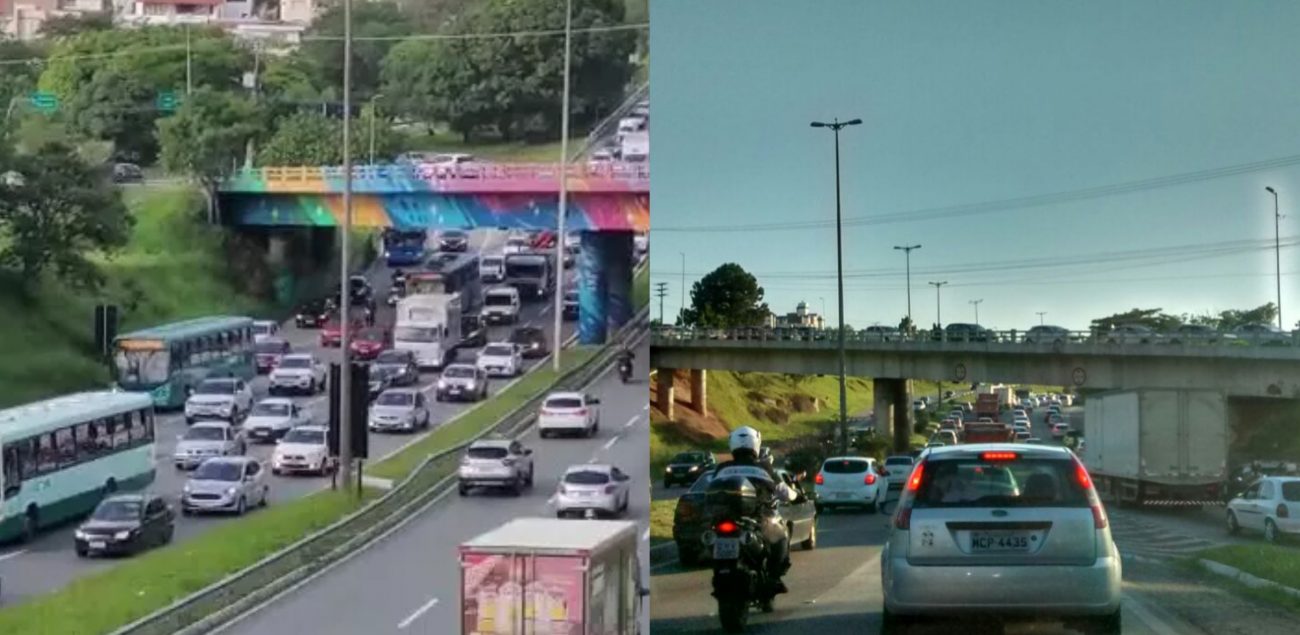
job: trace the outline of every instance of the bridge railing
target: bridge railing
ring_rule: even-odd
[[[558,183],[560,171],[556,164],[501,164],[486,163],[453,165],[441,164],[393,164],[352,166],[353,180],[412,179],[452,182],[513,181],[554,181]],[[280,182],[308,182],[340,180],[345,176],[341,166],[295,166],[280,167],[244,168],[233,174],[230,181],[249,179]],[[598,180],[649,181],[649,163],[613,163],[604,165],[570,164],[569,177],[575,179]]]
[[[1208,347],[1228,348],[1233,347],[1300,347],[1300,332],[1187,334],[1175,333],[1097,333],[1089,331],[1071,331],[1042,333],[1013,330],[1004,331],[990,330],[979,333],[951,333],[943,331],[922,330],[914,333],[863,330],[845,333],[846,345],[897,343],[945,343],[1012,344],[1060,349],[1072,346],[1125,346]],[[834,346],[838,341],[838,331],[831,329],[798,329],[757,327],[726,329],[656,326],[652,331],[652,340],[669,341],[717,341],[762,342],[797,341]]]

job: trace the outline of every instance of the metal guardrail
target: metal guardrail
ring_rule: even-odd
[[[171,635],[204,633],[218,626],[303,579],[326,564],[366,544],[444,491],[454,480],[459,455],[470,443],[492,434],[516,434],[532,423],[543,399],[550,391],[580,388],[594,379],[617,354],[616,343],[631,341],[647,332],[648,307],[643,307],[600,352],[556,380],[549,389],[519,406],[470,439],[426,458],[393,488],[356,511],[243,569],[114,631],[111,635]]]
[[[894,331],[885,332],[864,330],[845,334],[846,345],[885,345],[893,343],[911,343],[1010,344],[1049,349],[1068,350],[1078,347],[1103,347],[1128,346],[1232,349],[1240,347],[1300,347],[1300,331],[1275,333],[1227,333],[1210,336],[1169,333],[1155,333],[1140,335],[1125,333],[1096,333],[1088,331],[1075,331],[1048,333],[1031,333],[1024,331],[986,331],[981,334],[937,332],[926,330],[911,334]],[[729,329],[702,329],[662,326],[652,328],[653,341],[797,342],[806,342],[818,345],[838,345],[838,332],[832,329],[818,330],[751,328]]]
[[[429,164],[402,165],[398,164],[353,166],[353,180],[414,179],[439,182],[526,181],[559,181],[559,167],[555,164],[507,164],[486,163],[457,165]],[[343,179],[343,168],[338,166],[295,166],[280,167],[243,168],[237,171],[228,179],[228,183],[236,183],[242,180],[260,180],[264,182],[312,182]],[[578,163],[569,165],[569,177],[578,179],[644,182],[649,181],[649,163],[613,163],[606,165],[592,165]]]

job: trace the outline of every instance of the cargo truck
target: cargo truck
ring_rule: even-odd
[[[986,417],[995,421],[999,420],[1001,407],[999,397],[997,394],[989,392],[977,395],[974,411],[977,419],[982,417]]]
[[[519,518],[461,544],[459,551],[460,571],[461,635],[642,635],[643,598],[648,594],[643,584],[638,552],[637,524],[626,521],[564,520],[545,518]]]
[[[1120,502],[1138,504],[1153,503],[1199,505],[1221,500],[1228,469],[1228,422],[1226,397],[1221,393],[1209,391],[1161,390],[1107,392],[1089,396],[1085,404],[1086,443],[1081,457],[1102,496]]]

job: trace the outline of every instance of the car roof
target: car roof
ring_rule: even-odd
[[[869,457],[847,455],[845,456],[827,457],[823,462],[823,464],[836,461],[859,460],[870,462],[875,462],[875,458]]]
[[[257,462],[257,458],[246,456],[217,456],[205,460],[204,463],[212,462],[237,464],[242,465],[253,462]]]
[[[284,359],[297,358],[314,358],[314,355],[311,353],[306,353],[298,352],[296,353],[291,353],[284,356]]]
[[[414,395],[420,392],[420,389],[401,387],[403,388],[392,388],[382,391],[386,394],[390,393]]]
[[[470,444],[469,448],[482,447],[496,447],[505,448],[514,443],[514,439],[504,438],[485,438],[474,441]]]
[[[291,405],[295,402],[290,398],[278,397],[268,397],[262,399],[257,402],[257,405],[265,404],[280,405]]]
[[[558,398],[568,398],[585,399],[585,395],[579,392],[565,391],[550,392],[546,397],[547,400]]]
[[[130,493],[125,493],[115,494],[102,499],[101,504],[109,502],[143,502],[149,499],[158,498],[157,494],[146,492],[134,492]]]
[[[915,461],[914,457],[907,455],[890,455],[885,458],[886,463],[891,460],[902,460]]]
[[[613,468],[612,464],[593,463],[574,465],[567,468],[566,467],[565,474],[580,472],[588,472],[592,471],[606,473],[610,473]]]
[[[192,429],[196,427],[215,427],[228,428],[233,427],[229,422],[218,420],[199,420],[187,427],[188,429]]]
[[[316,424],[311,424],[309,425],[303,425],[295,426],[292,430],[300,430],[313,431],[326,432],[328,431],[328,427],[324,425]]]
[[[448,370],[455,368],[473,370],[477,369],[473,364],[461,363],[454,363],[447,365],[444,369],[444,374]]]
[[[928,457],[941,459],[952,458],[964,458],[977,455],[986,452],[1014,452],[1036,458],[1066,458],[1074,456],[1068,449],[1058,446],[1031,446],[1021,443],[983,443],[981,444],[963,444],[930,449]]]
[[[203,380],[200,384],[213,383],[232,383],[240,380],[236,377],[208,377]]]

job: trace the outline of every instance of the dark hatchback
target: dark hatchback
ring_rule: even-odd
[[[329,299],[322,298],[307,302],[300,306],[295,315],[295,323],[298,328],[319,328],[327,322],[334,313],[332,303]]]
[[[487,342],[487,338],[488,330],[484,321],[480,315],[463,315],[461,322],[462,339],[464,346],[471,348],[485,346]]]
[[[417,383],[420,376],[418,366],[414,352],[409,350],[389,349],[380,353],[372,363],[372,374],[381,373],[389,376],[391,385],[398,386],[407,386]]]
[[[698,452],[682,452],[673,457],[665,469],[663,480],[664,489],[671,488],[676,484],[689,485],[698,479],[699,475],[717,465],[716,459],[711,452],[696,451]]]
[[[280,362],[283,356],[291,353],[291,345],[286,341],[275,337],[256,344],[255,351],[256,368],[259,374],[266,374],[272,371]]]
[[[965,323],[950,323],[944,329],[943,337],[945,341],[956,342],[989,342],[993,340],[993,335],[990,330],[977,324]]]
[[[392,371],[385,370],[381,367],[371,365],[369,373],[368,398],[369,402],[374,402],[380,394],[394,385]]]
[[[677,547],[678,559],[683,565],[690,566],[708,559],[710,554],[704,552],[701,536],[711,523],[705,501],[709,484],[712,479],[712,472],[706,471],[678,501],[674,514],[673,535]],[[801,483],[796,482],[793,476],[784,470],[778,469],[777,474],[798,493],[795,502],[779,505],[779,512],[791,527],[790,543],[792,550],[796,545],[806,550],[814,549],[816,545],[816,520],[817,514],[813,500],[803,491]]]
[[[563,301],[563,319],[571,321],[579,319],[579,304],[578,293],[575,291],[570,291],[565,293]]]
[[[100,503],[88,519],[74,532],[75,550],[78,556],[85,557],[96,554],[109,555],[132,554],[154,546],[167,544],[172,540],[175,526],[175,515],[173,509],[161,497],[151,494],[121,494],[108,497]]]
[[[438,246],[441,251],[458,252],[464,252],[468,250],[469,246],[469,237],[467,233],[459,230],[449,230],[443,232],[439,238]]]
[[[546,335],[543,329],[535,327],[520,327],[513,330],[508,341],[520,347],[522,357],[529,359],[543,357],[547,355],[549,351]]]

